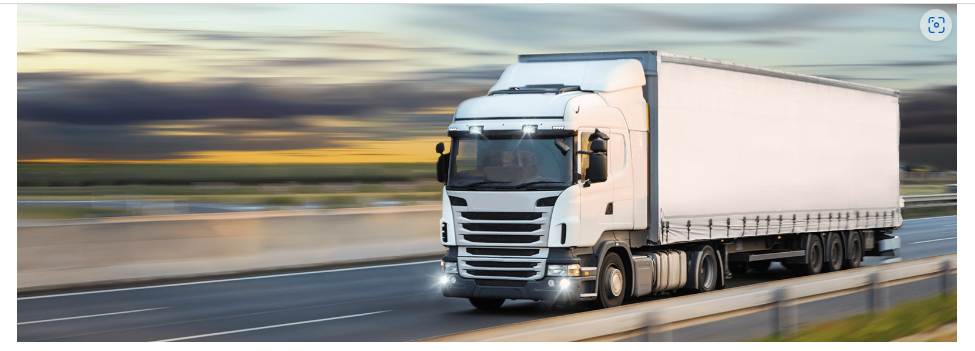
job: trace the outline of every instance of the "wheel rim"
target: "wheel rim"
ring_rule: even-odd
[[[841,247],[839,242],[834,241],[831,246],[830,255],[831,255],[830,260],[834,268],[840,263],[842,258],[841,251]]]
[[[704,288],[709,289],[713,285],[714,281],[714,264],[713,257],[707,256],[701,266],[700,271],[700,279]]]
[[[821,268],[822,264],[822,259],[821,254],[822,248],[818,245],[814,245],[811,254],[811,258],[810,265],[814,272],[818,272],[818,268]]]
[[[615,267],[609,267],[609,283],[610,291],[614,297],[620,296],[622,292],[623,286],[623,279],[621,271]]]

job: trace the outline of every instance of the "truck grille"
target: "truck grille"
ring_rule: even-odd
[[[536,255],[541,251],[538,249],[514,249],[492,248],[466,248],[467,253],[474,255],[505,256],[532,256]]]
[[[468,265],[475,267],[484,267],[507,268],[531,268],[537,265],[537,262],[511,262],[489,261],[466,261]]]
[[[491,232],[532,232],[541,228],[541,224],[519,224],[497,223],[464,223],[463,228],[470,231]]]
[[[457,220],[455,225],[459,245],[468,246],[527,246],[544,247],[547,241],[551,210],[542,212],[488,212],[454,211],[454,215]]]
[[[464,236],[465,239],[470,242],[485,243],[533,243],[539,241],[541,236],[539,235],[489,235],[469,234]]]
[[[534,276],[536,272],[532,271],[506,271],[484,270],[465,270],[470,274],[476,276],[501,277],[518,277],[522,278]]]
[[[459,256],[458,259],[458,266],[461,276],[466,278],[500,280],[535,280],[540,279],[544,276],[545,270],[545,259],[470,257]]]
[[[537,212],[461,212],[461,216],[467,219],[474,220],[513,220],[526,221],[538,219],[542,217],[543,213]]]

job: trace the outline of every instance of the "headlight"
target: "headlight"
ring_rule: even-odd
[[[580,272],[580,264],[574,264],[570,265],[547,265],[547,276],[579,276]]]
[[[447,262],[441,261],[444,275],[445,274],[457,274],[458,272],[458,267],[456,262]]]

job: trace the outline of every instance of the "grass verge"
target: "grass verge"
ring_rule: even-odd
[[[106,217],[133,216],[139,214],[134,212],[128,211],[121,209],[99,208],[93,208],[66,206],[18,206],[17,213],[18,220],[53,219],[66,219],[83,218]]]
[[[957,215],[957,206],[941,206],[937,207],[932,207],[910,208],[906,207],[902,209],[902,215],[904,219],[935,217]]]
[[[909,301],[883,312],[877,313],[867,313],[843,319],[824,323],[810,327],[793,334],[785,335],[774,334],[754,341],[771,341],[775,342],[790,341],[843,342],[876,342],[889,341],[936,328],[949,323],[957,321],[957,291],[946,295],[940,295],[925,299]]]

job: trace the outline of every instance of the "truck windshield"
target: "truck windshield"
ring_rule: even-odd
[[[573,137],[553,138],[486,137],[482,135],[453,138],[451,149],[450,171],[447,185],[448,189],[484,190],[489,189],[563,189],[571,185],[571,168],[574,153],[570,146],[574,145]],[[570,147],[565,153],[556,144],[560,142]]]

